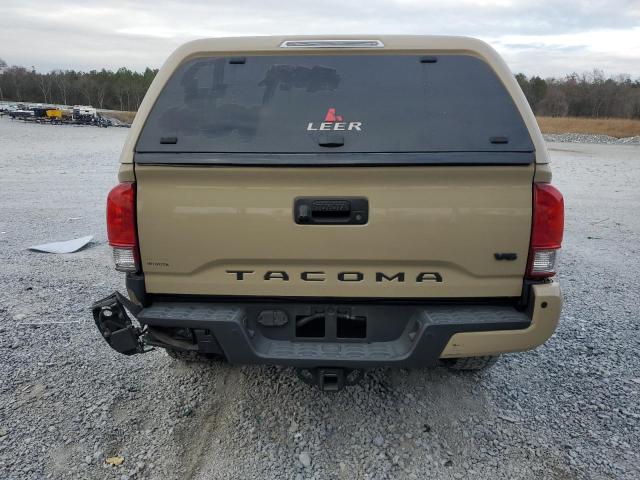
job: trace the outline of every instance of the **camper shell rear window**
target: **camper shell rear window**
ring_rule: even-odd
[[[511,97],[490,66],[480,59],[469,55],[300,55],[220,57],[204,57],[187,60],[174,72],[154,104],[137,141],[136,162],[228,163],[232,157],[253,163],[288,162],[292,155],[300,155],[304,163],[322,163],[337,158],[353,161],[395,163],[429,157],[425,154],[448,154],[450,162],[475,163],[493,159],[493,163],[530,163],[534,149],[528,131]]]

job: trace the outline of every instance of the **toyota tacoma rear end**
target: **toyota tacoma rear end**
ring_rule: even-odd
[[[511,72],[494,50],[481,41],[462,37],[385,36],[372,38],[245,37],[194,41],[179,48],[159,71],[136,116],[122,154],[118,185],[108,194],[107,227],[117,269],[125,272],[128,297],[117,292],[93,305],[94,319],[106,342],[123,354],[143,353],[149,347],[163,347],[174,357],[189,359],[224,359],[234,364],[261,363],[295,366],[303,380],[331,391],[356,381],[362,368],[383,366],[422,367],[444,363],[456,369],[476,369],[491,364],[499,354],[533,349],[553,335],[560,314],[561,294],[555,275],[555,260],[563,235],[563,199],[552,185],[548,156],[537,123]]]

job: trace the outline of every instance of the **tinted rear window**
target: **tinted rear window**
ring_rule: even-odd
[[[429,58],[413,55],[288,55],[284,56],[265,56],[198,58],[182,64],[169,80],[152,109],[137,143],[136,152],[261,153],[287,154],[465,152],[532,152],[533,146],[527,130],[511,98],[490,67],[478,58],[461,55],[445,55]]]

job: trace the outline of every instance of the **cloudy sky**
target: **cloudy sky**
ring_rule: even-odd
[[[573,71],[581,72],[599,68],[611,75],[626,73],[635,78],[640,77],[640,0],[575,1],[571,0],[372,0],[361,2],[342,0],[189,0],[132,0],[0,0],[0,55],[7,63],[34,67],[40,71],[62,68],[86,69],[127,67],[142,70],[145,66],[158,67],[174,48],[188,40],[204,37],[281,34],[352,34],[369,33],[444,34],[475,36],[491,43],[505,58],[513,71],[546,76],[560,76]]]

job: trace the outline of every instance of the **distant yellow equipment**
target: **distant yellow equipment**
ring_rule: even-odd
[[[62,111],[59,109],[48,109],[50,110],[46,110],[46,116],[47,118],[56,119],[61,119],[62,117]]]

